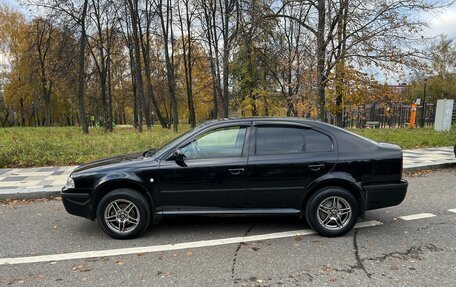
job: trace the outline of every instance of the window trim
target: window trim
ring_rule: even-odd
[[[202,135],[218,129],[224,128],[235,127],[242,127],[246,128],[246,133],[244,139],[241,156],[210,157],[189,159],[185,161],[202,160],[221,158],[241,158],[248,157],[249,153],[248,147],[250,144],[251,122],[243,121],[241,122],[228,123],[213,125],[205,128],[190,137],[179,143],[170,148],[167,152],[162,158],[163,160],[167,161],[171,160],[172,155],[175,150],[180,148],[186,145]]]
[[[305,124],[295,123],[285,123],[263,122],[254,123],[252,135],[252,140],[253,146],[250,153],[254,156],[267,156],[288,155],[305,154],[318,153],[322,153],[335,152],[335,142],[332,135],[331,135],[326,132],[321,130]],[[257,154],[257,129],[260,127],[278,127],[293,128],[297,128],[305,130],[312,130],[319,133],[323,134],[328,137],[332,145],[331,150],[323,151],[307,151],[295,152],[281,153],[261,154]]]

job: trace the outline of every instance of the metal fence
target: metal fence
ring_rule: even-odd
[[[374,103],[356,107],[347,107],[343,113],[343,126],[347,128],[400,128],[409,127],[411,110],[411,105],[403,102],[393,102],[385,104]],[[417,106],[415,122],[415,127],[433,127],[436,107],[434,103],[427,103],[426,105],[424,117],[423,116],[423,106]],[[453,122],[456,122],[456,104],[453,113]],[[335,117],[330,115],[329,120],[332,124],[335,124]]]

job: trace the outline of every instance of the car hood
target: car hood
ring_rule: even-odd
[[[135,161],[143,160],[145,152],[135,152],[133,153],[132,153],[120,155],[113,157],[102,159],[87,163],[80,166],[75,169],[74,172],[77,172],[86,171],[86,170],[100,167],[119,163]]]

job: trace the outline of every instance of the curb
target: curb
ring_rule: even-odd
[[[0,193],[0,201],[10,200],[27,199],[48,199],[61,196],[60,195],[60,190],[34,190],[26,191],[23,190],[19,191],[9,191]]]
[[[19,191],[12,190],[0,193],[0,201],[10,200],[27,199],[48,199],[60,196],[60,188],[57,190],[53,189],[43,190],[44,189],[18,190]],[[456,160],[452,162],[439,163],[424,165],[421,166],[404,168],[403,171],[408,172],[424,170],[433,170],[452,167],[456,167]]]
[[[404,168],[403,170],[404,172],[408,172],[424,170],[433,170],[445,168],[456,167],[456,160],[452,162],[449,162],[439,163],[424,165],[420,165],[422,166]]]

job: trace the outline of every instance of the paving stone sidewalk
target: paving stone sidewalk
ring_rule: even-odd
[[[407,150],[403,150],[404,159],[403,166],[405,170],[411,170],[431,168],[445,167],[447,166],[456,165],[456,159],[453,146],[449,147],[430,148]]]
[[[0,169],[0,200],[5,199],[41,198],[53,196],[57,196],[62,188],[65,184],[69,176],[76,166],[66,166],[62,167],[49,167],[27,168],[4,169]]]
[[[39,198],[55,196],[58,196],[61,189],[65,184],[68,177],[77,166],[67,166],[65,167],[50,167],[10,169],[0,169],[0,200],[7,199]],[[408,150],[404,150],[404,170],[410,170],[445,167],[453,165],[456,166],[456,159],[454,154],[453,147],[442,147],[438,148],[431,148]]]

